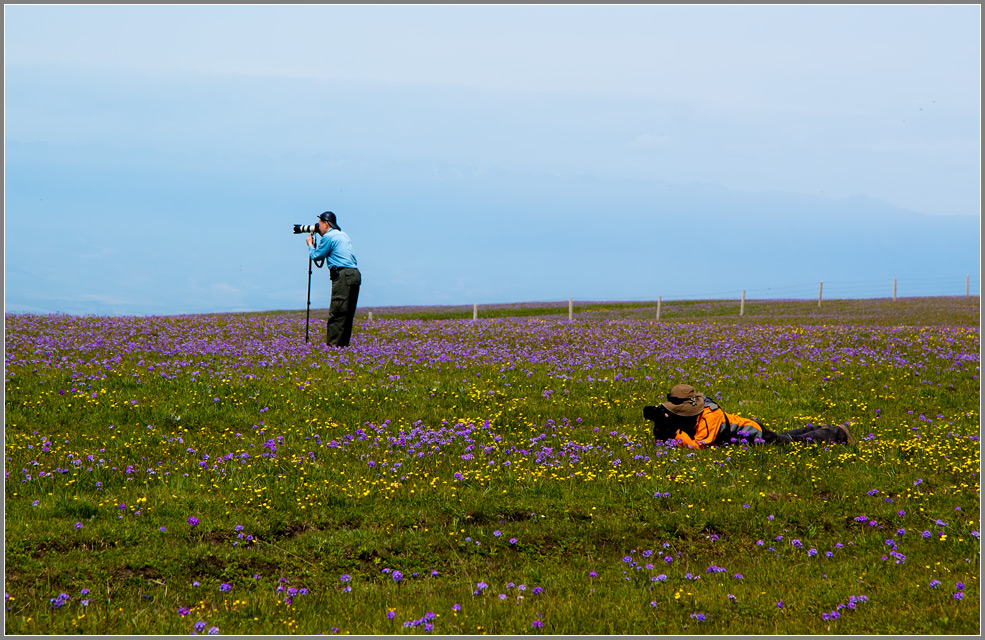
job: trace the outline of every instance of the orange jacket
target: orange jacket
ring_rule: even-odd
[[[679,429],[675,435],[678,445],[694,449],[703,449],[713,445],[720,445],[728,443],[730,439],[740,432],[744,435],[752,433],[753,438],[758,431],[760,438],[763,430],[755,421],[732,414],[728,414],[716,405],[712,404],[705,407],[699,416],[693,435]]]

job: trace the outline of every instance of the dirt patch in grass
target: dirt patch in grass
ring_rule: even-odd
[[[131,578],[136,577],[146,580],[160,580],[162,577],[161,571],[150,565],[145,564],[137,567],[126,565],[113,571],[111,575],[114,581],[124,582]]]

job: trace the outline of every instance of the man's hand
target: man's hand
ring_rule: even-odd
[[[309,234],[309,235],[306,239],[306,244],[310,247],[314,247],[313,234]]]

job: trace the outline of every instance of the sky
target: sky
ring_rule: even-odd
[[[768,6],[566,5],[349,6],[281,5],[4,5],[4,302],[6,312],[142,315],[305,309],[309,269],[303,239],[288,230],[331,209],[352,239],[363,278],[360,307],[577,300],[642,300],[736,296],[812,298],[822,280],[831,296],[884,297],[897,277],[904,295],[959,295],[980,290],[981,9],[979,5]],[[327,272],[311,275],[311,308],[327,308],[331,293]]]

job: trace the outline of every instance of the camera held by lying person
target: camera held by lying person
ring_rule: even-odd
[[[773,432],[754,420],[725,412],[716,402],[697,391],[692,385],[678,384],[672,388],[665,402],[655,406],[647,406],[642,409],[644,418],[653,422],[653,434],[656,443],[671,441],[681,446],[698,449],[744,443],[763,444],[789,444],[795,442],[807,442],[827,444],[854,444],[854,439],[846,426],[838,425],[813,425],[780,433]]]

